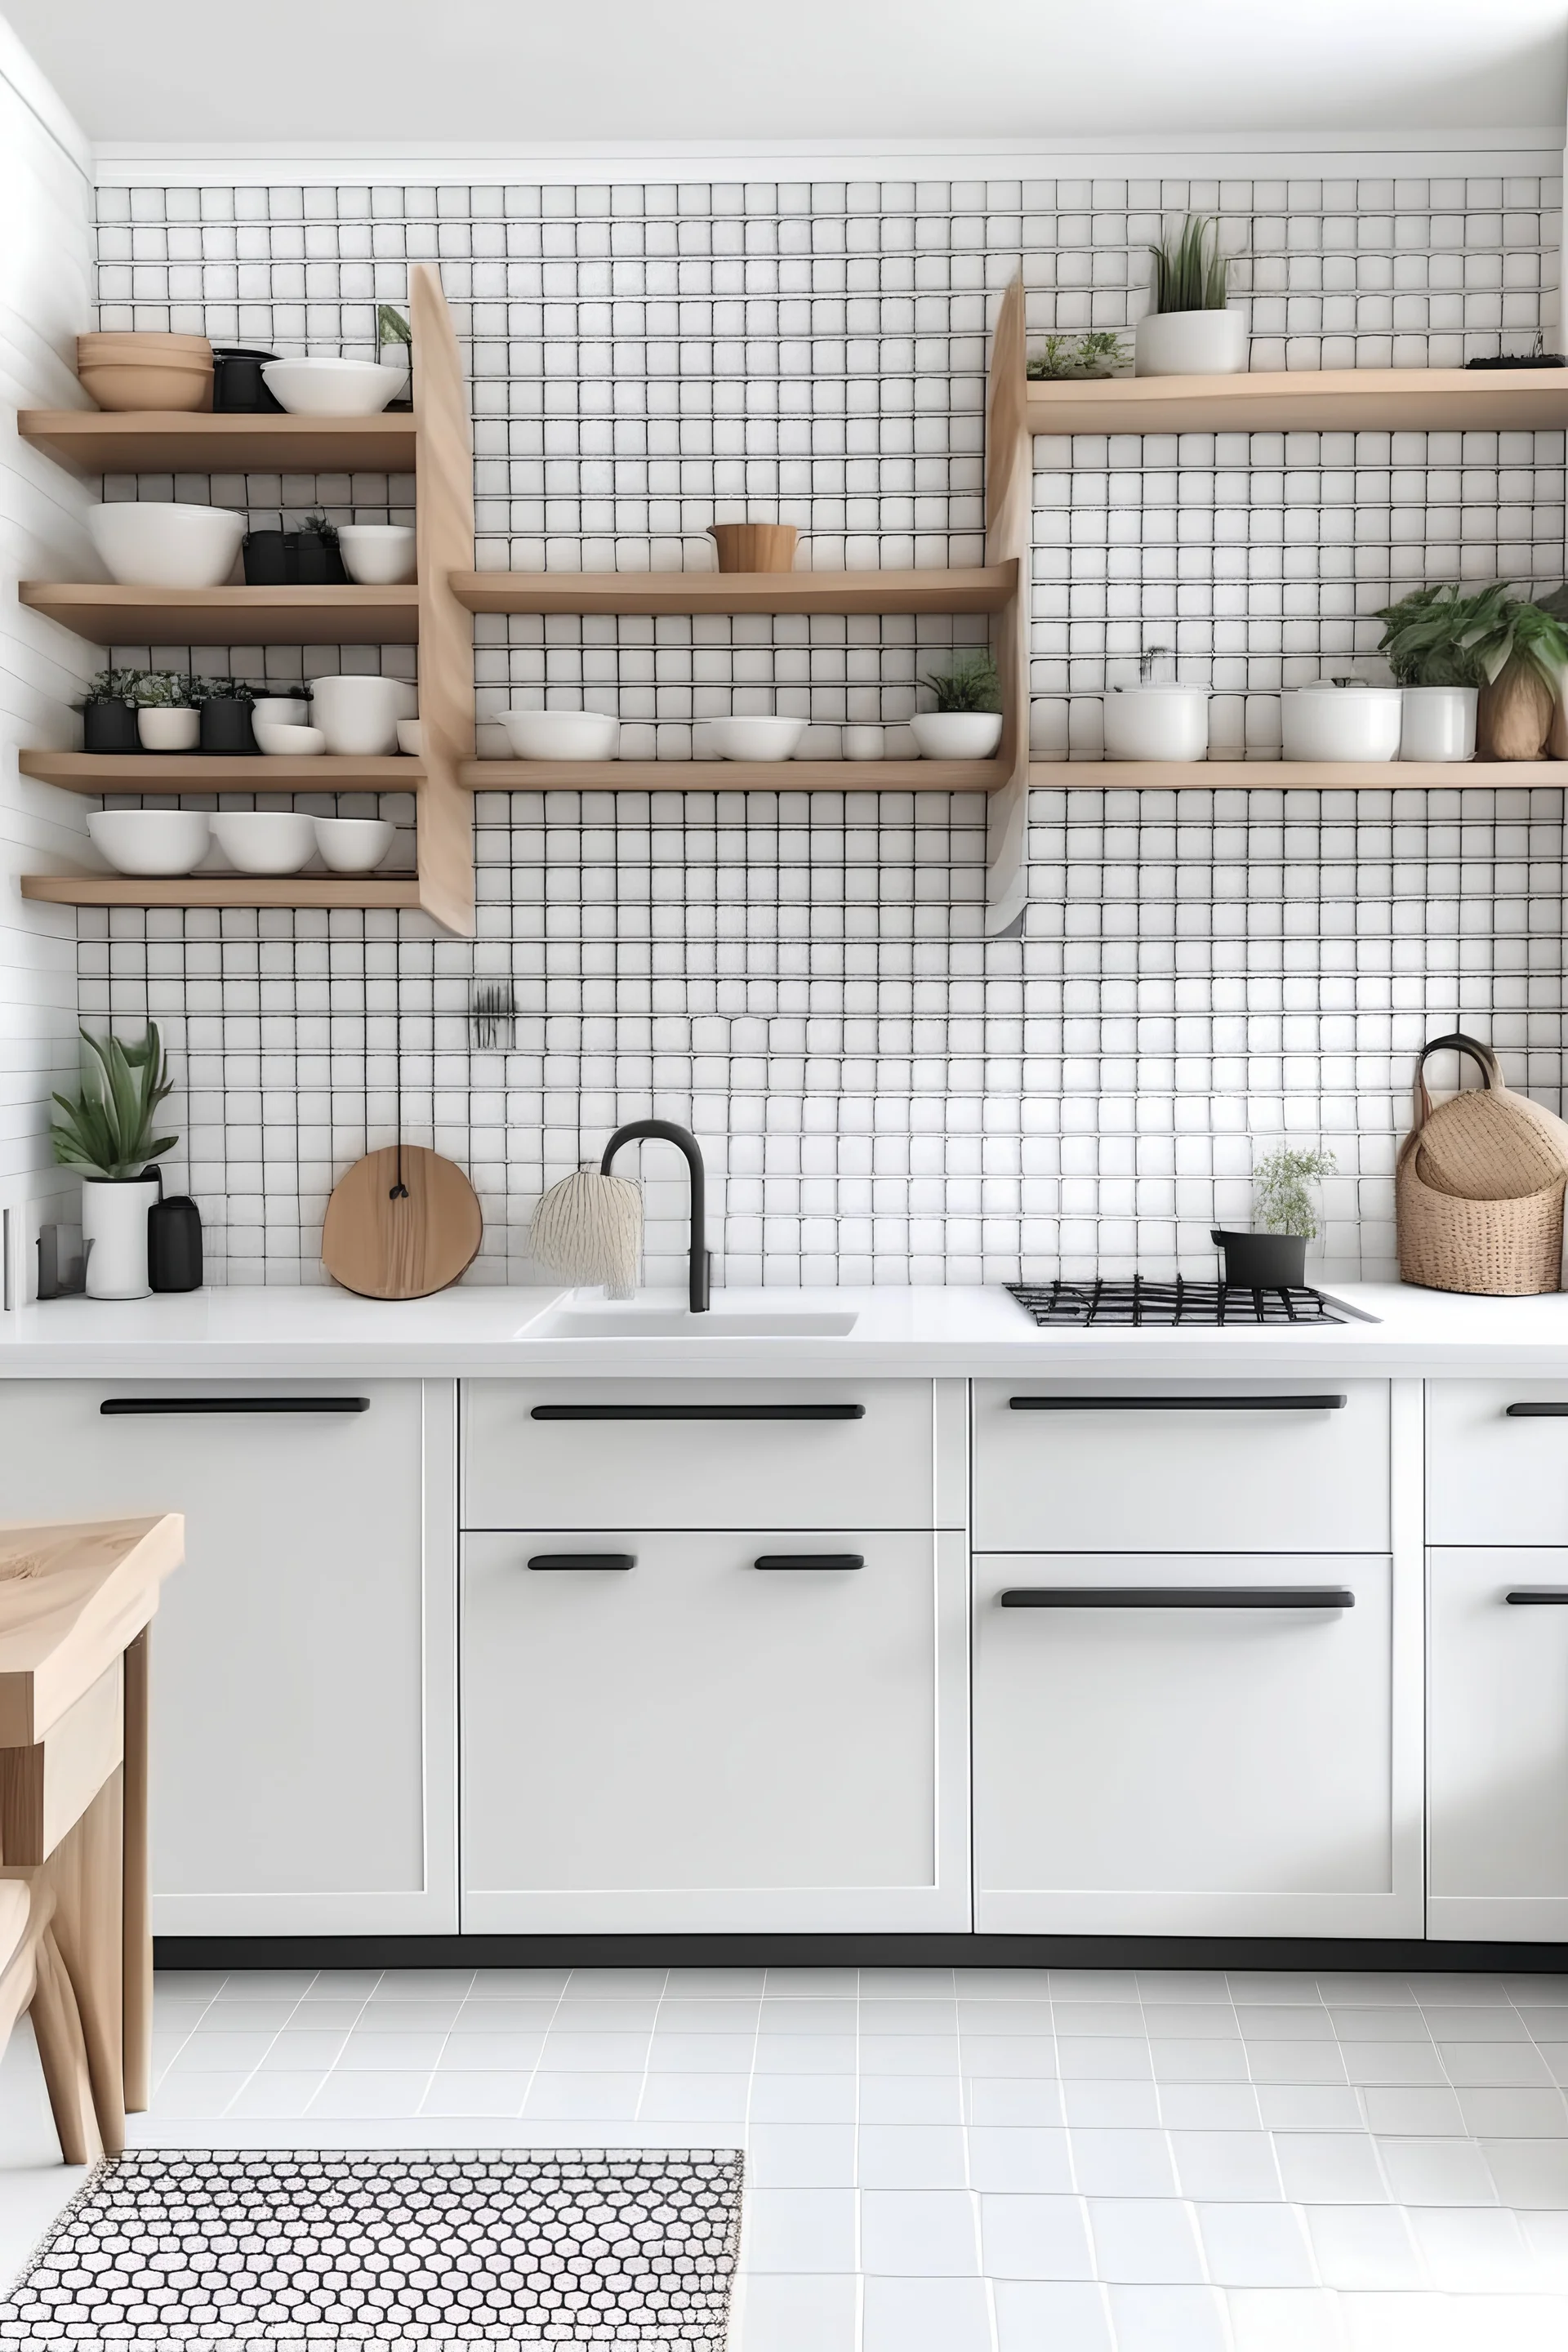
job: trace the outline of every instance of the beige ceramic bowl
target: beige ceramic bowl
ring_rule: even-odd
[[[211,410],[213,393],[212,345],[205,337],[131,332],[86,334],[78,338],[78,373],[84,388],[100,409],[111,412],[143,410],[190,412]]]

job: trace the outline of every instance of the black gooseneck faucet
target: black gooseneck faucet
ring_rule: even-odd
[[[689,1174],[690,1214],[689,1303],[691,1314],[709,1312],[710,1262],[705,1238],[705,1172],[700,1148],[692,1133],[677,1124],[652,1118],[630,1122],[614,1132],[602,1155],[600,1173],[610,1174],[613,1160],[620,1147],[630,1141],[645,1139],[668,1140],[681,1151],[687,1161]]]

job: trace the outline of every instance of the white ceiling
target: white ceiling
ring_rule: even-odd
[[[0,0],[0,5],[91,140],[109,147],[151,142],[207,152],[227,145],[428,151],[453,142],[500,153],[568,145],[598,152],[628,143],[998,141],[1031,145],[1051,138],[1314,132],[1535,131],[1560,147],[1568,100],[1568,0]]]

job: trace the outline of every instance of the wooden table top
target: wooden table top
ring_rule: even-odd
[[[180,1514],[118,1519],[0,1525],[0,1747],[29,1746],[37,1742],[142,1631],[156,1611],[162,1580],[184,1560],[184,1522]]]

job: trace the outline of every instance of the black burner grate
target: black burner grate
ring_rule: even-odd
[[[1057,1280],[1045,1285],[1008,1285],[1009,1292],[1042,1328],[1100,1325],[1133,1327],[1300,1325],[1338,1324],[1344,1318],[1331,1311],[1321,1294],[1311,1288],[1248,1288],[1179,1277],[1163,1282],[1135,1276],[1129,1279]]]

